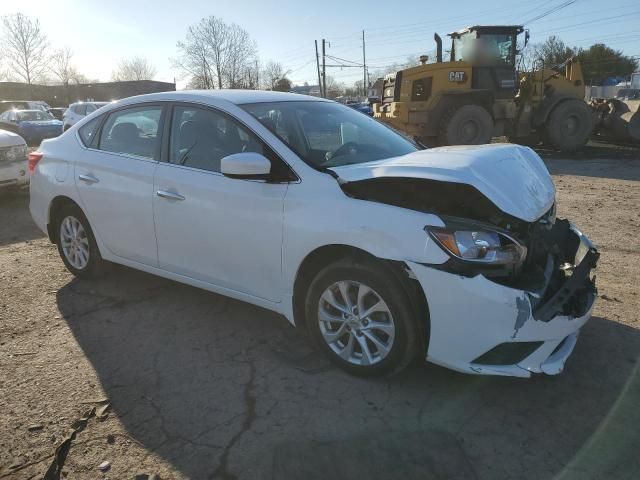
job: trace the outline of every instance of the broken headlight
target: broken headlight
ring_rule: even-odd
[[[426,230],[439,246],[454,258],[464,261],[489,265],[518,265],[524,261],[527,251],[526,247],[510,236],[504,233],[490,230],[472,229],[467,230],[461,229],[452,229],[432,227],[427,227]]]

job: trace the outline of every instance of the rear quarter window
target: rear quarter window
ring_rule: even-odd
[[[84,146],[88,148],[92,145],[94,139],[97,134],[103,116],[98,116],[87,123],[81,127],[78,132],[81,141]]]

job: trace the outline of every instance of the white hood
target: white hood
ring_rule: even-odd
[[[5,147],[18,146],[26,144],[24,140],[20,135],[6,130],[0,129],[0,148]]]
[[[513,216],[529,222],[535,221],[550,209],[555,200],[555,188],[549,173],[541,159],[531,148],[508,144],[491,144],[493,145],[440,147],[416,152],[399,157],[378,161],[331,168],[343,183],[383,177],[421,178],[446,182],[467,184],[473,186],[488,198],[502,211]]]

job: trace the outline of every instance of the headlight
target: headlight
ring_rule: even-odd
[[[511,237],[501,232],[486,230],[465,230],[428,227],[426,229],[430,235],[448,254],[462,261],[494,265],[516,265],[522,262],[526,257],[527,249]]]
[[[27,155],[27,149],[26,145],[21,145],[19,146],[14,146],[8,149],[6,153],[6,159],[10,162],[18,160],[26,159]]]

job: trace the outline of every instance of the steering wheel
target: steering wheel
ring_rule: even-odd
[[[341,146],[333,152],[326,152],[325,157],[326,161],[328,161],[335,157],[338,157],[347,153],[357,153],[359,146],[356,142],[350,141]],[[351,149],[354,152],[350,152]]]

